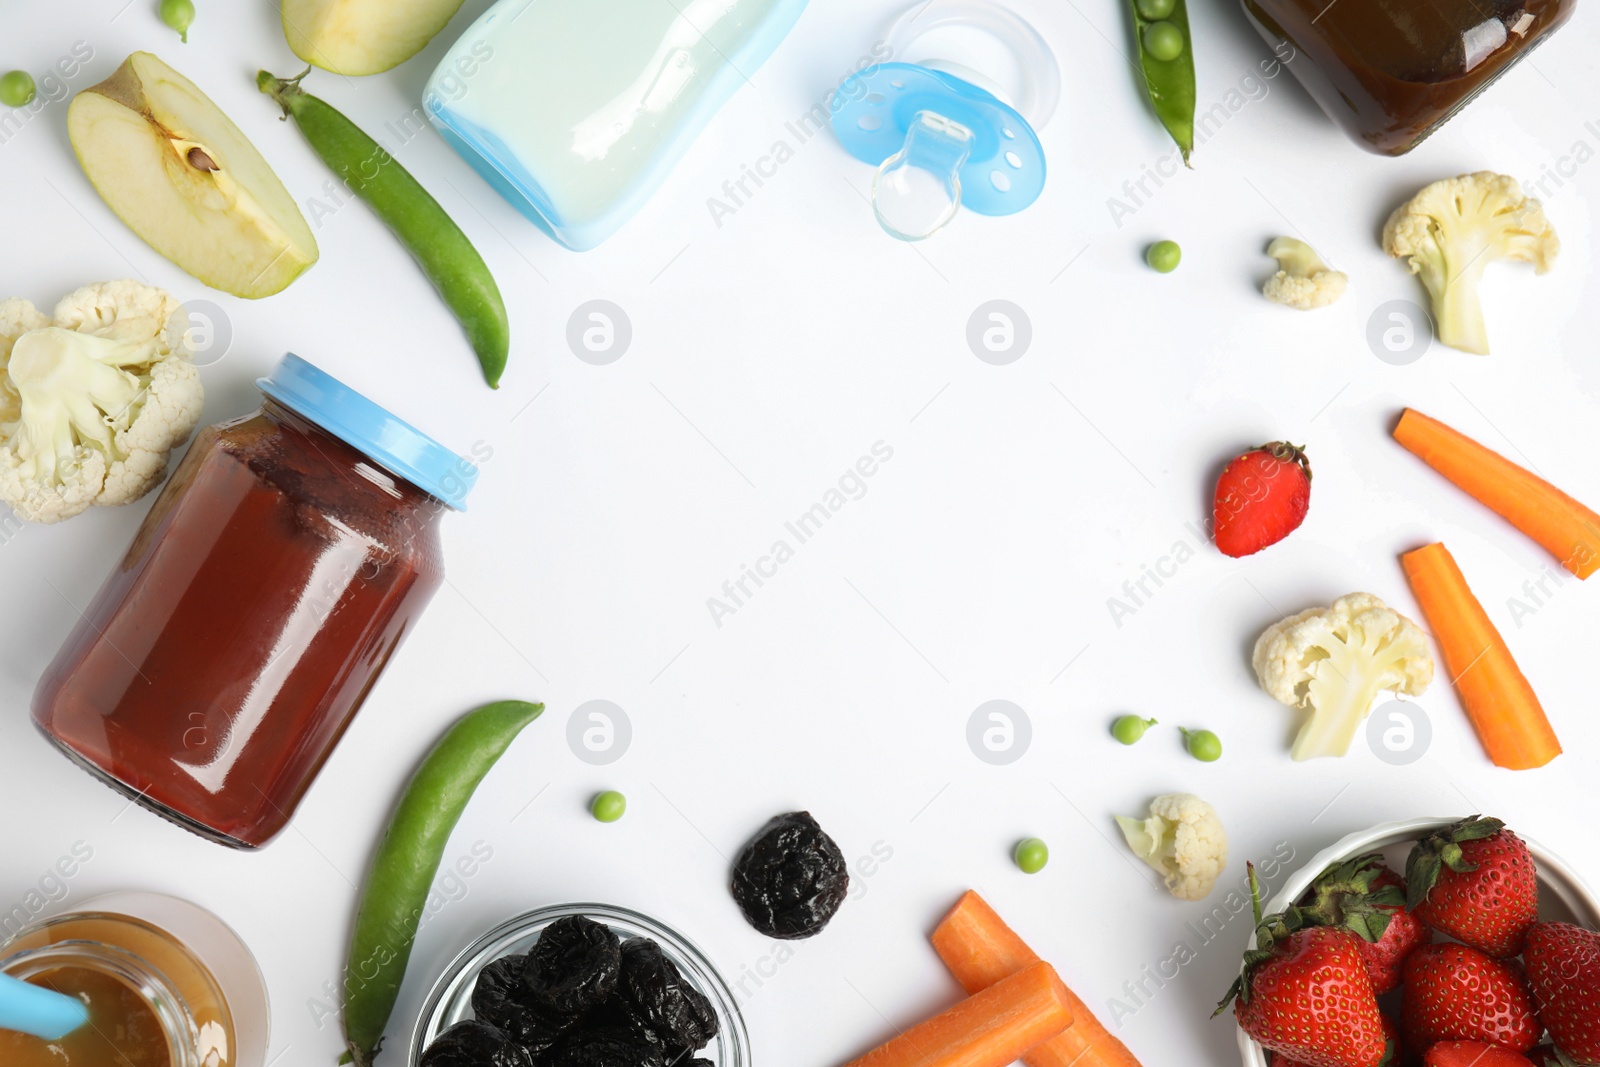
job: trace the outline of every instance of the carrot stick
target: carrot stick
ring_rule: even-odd
[[[1443,544],[1435,543],[1404,554],[1401,560],[1407,579],[1433,632],[1466,713],[1490,759],[1500,767],[1520,770],[1544,766],[1563,751],[1537,698],[1503,640],[1467,584],[1457,564]]]
[[[934,948],[959,983],[972,995],[1039,961],[1037,956],[977,893],[969,890],[930,936]],[[1118,1039],[1108,1032],[1085,1004],[1068,990],[1066,994],[1075,1023],[1067,1030],[1022,1056],[1026,1067],[1140,1067],[1139,1062]]]
[[[1448,426],[1411,409],[1406,409],[1392,433],[1396,440],[1460,488],[1497,513],[1553,554],[1566,569],[1584,580],[1600,568],[1600,515],[1540,478]]]
[[[1048,963],[1037,963],[970,997],[945,1012],[910,1029],[871,1052],[851,1062],[850,1067],[1006,1067],[1030,1049],[1073,1024],[1065,989]]]

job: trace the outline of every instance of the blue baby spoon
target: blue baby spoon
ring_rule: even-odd
[[[878,167],[871,199],[880,225],[893,236],[910,242],[927,238],[947,224],[963,206],[981,215],[1000,216],[1022,211],[1038,198],[1046,181],[1045,155],[1035,130],[1049,119],[1059,98],[1059,70],[1050,49],[1036,30],[1016,13],[991,0],[925,0],[902,16],[887,37],[892,62],[881,62],[845,79],[835,99],[832,124],[840,143],[856,158]]]
[[[50,1041],[58,1040],[88,1022],[88,1009],[79,1000],[0,973],[0,1029],[17,1031]]]

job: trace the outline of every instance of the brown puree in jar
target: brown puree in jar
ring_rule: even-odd
[[[202,431],[147,516],[134,543],[41,680],[34,702],[35,719],[62,748],[181,825],[236,846],[258,848],[283,828],[389,658],[443,578],[435,519],[446,505],[372,465],[365,454],[269,400],[256,416]]]
[[[1327,112],[1355,138],[1373,151],[1394,155],[1408,152],[1571,16],[1577,0],[1243,0],[1247,11],[1268,40],[1290,42],[1299,54],[1287,64]]]
[[[117,915],[83,914],[48,923],[25,933],[5,947],[12,956],[40,949],[43,958],[9,965],[12,976],[79,998],[89,1007],[89,1024],[55,1042],[0,1029],[0,1066],[13,1067],[229,1067],[236,1062],[234,1020],[209,970],[190,952],[164,932],[139,920]],[[68,963],[74,941],[92,943],[96,951],[79,953]],[[188,1035],[175,1051],[172,1042],[180,1035]]]

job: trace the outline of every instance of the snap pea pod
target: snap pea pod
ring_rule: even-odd
[[[366,202],[409,251],[463,327],[478,358],[487,383],[496,389],[507,362],[510,340],[508,318],[500,292],[489,269],[470,241],[433,197],[384,148],[336,109],[300,88],[307,71],[292,79],[280,79],[265,71],[258,72],[257,86],[294,119],[313,149],[362,201]]]
[[[1128,0],[1132,13],[1140,70],[1152,108],[1180,150],[1185,164],[1189,165],[1194,146],[1197,88],[1190,29],[1185,0]]]
[[[401,985],[427,899],[449,837],[480,782],[523,729],[543,712],[543,704],[504,700],[470,711],[443,736],[417,770],[394,812],[376,852],[360,900],[344,978],[343,1022],[348,1046],[345,1062],[370,1067],[378,1052]]]

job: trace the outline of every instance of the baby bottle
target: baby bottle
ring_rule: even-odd
[[[425,88],[424,108],[442,135],[508,202],[563,244],[575,250],[593,249],[620,226],[655,192],[724,102],[753,75],[788,33],[807,3],[801,0],[500,0],[463,34],[440,63]]]

